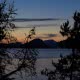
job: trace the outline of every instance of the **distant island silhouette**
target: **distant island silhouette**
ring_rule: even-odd
[[[10,44],[0,43],[0,47],[3,48],[1,47],[5,48],[7,47],[10,48],[58,48],[59,46],[58,47],[58,42],[57,42],[53,40],[44,40],[44,41],[38,38],[39,39],[34,39],[27,43],[22,44],[21,42],[9,43]]]
[[[27,43],[24,43],[24,44],[20,42],[10,43],[8,44],[4,43],[0,43],[0,48],[41,48],[42,49],[47,48],[51,49],[50,48],[54,49],[52,48],[71,48],[72,42],[71,40],[65,40],[58,42],[57,42],[53,40],[44,40],[37,38],[35,39],[34,39]],[[66,42],[67,42],[67,43],[66,44]]]

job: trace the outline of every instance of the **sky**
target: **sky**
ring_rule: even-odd
[[[68,19],[69,20],[70,20],[71,25],[73,24],[72,17],[75,11],[80,11],[80,0],[14,0],[15,4],[15,8],[17,9],[16,13],[18,14],[14,17],[17,18],[27,18],[31,19],[38,18],[36,19],[43,18],[56,18],[60,20],[46,21],[40,21],[24,22],[15,22],[15,25],[21,27],[29,27],[34,26],[38,27],[36,29],[36,34],[38,35],[35,35],[35,38],[40,38],[44,40],[47,39],[53,39],[57,41],[63,40],[64,39],[59,33],[60,29],[60,25]],[[30,29],[28,28],[19,28],[21,29],[16,29],[12,34],[16,36],[17,37],[19,41],[23,42],[25,37],[24,33],[25,34],[28,35],[28,33]],[[39,28],[38,26],[39,24]]]
[[[55,18],[53,17],[60,18],[67,18],[71,17],[73,13],[77,10],[80,11],[80,0],[15,0],[15,6],[18,10],[18,16],[16,17],[29,18]]]

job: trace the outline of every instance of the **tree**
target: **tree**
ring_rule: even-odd
[[[66,36],[67,38],[66,43],[69,43],[71,45],[67,46],[73,49],[79,49],[80,47],[80,41],[79,43],[80,39],[80,13],[79,12],[75,12],[73,18],[74,19],[74,23],[73,27],[69,26],[69,21],[65,22],[62,26],[61,24],[61,29],[60,34],[61,32],[62,36]]]
[[[10,78],[11,75],[16,74],[19,72],[21,73],[23,71],[32,73],[35,72],[35,60],[36,62],[37,51],[33,49],[28,49],[24,48],[26,49],[15,50],[17,51],[13,54],[15,55],[11,54],[12,56],[10,56],[9,52],[10,54],[10,50],[6,48],[0,48],[0,80],[11,80],[15,78],[14,76],[14,78]],[[13,5],[14,1],[13,3],[8,5],[7,2],[7,0],[2,0],[0,3],[0,43],[4,38],[7,42],[8,40],[8,43],[12,41],[16,41],[18,39],[16,39],[10,34],[10,30],[11,31],[15,30],[13,29],[16,28],[14,24],[13,25],[12,20],[15,18],[13,17],[16,13],[15,12],[16,10],[14,8],[14,3]],[[27,41],[33,34],[34,33],[35,33],[34,29],[33,31],[31,31],[30,37],[27,38]],[[6,66],[14,66],[14,69],[12,70],[8,70],[10,69]]]
[[[78,52],[80,51],[79,48],[80,48],[80,13],[79,12],[75,12],[73,18],[74,19],[74,26],[72,28],[69,26],[69,21],[66,22],[61,26],[61,31],[60,32],[63,36],[67,36],[67,41],[66,44],[70,44],[69,46],[70,46],[70,48],[72,48],[72,55],[71,56],[72,57],[71,60],[68,60],[68,61],[71,61],[71,66],[70,67],[71,67],[70,72],[71,74],[70,74],[70,80],[73,80],[73,72],[74,72],[74,70],[77,70],[75,69],[75,66],[78,66],[77,69],[79,69],[80,64],[76,64],[76,65],[73,64],[78,63],[79,60],[79,63],[80,63],[80,59],[76,57],[79,56],[80,57],[80,54],[78,55]],[[74,60],[77,58],[77,61]],[[76,51],[78,51],[77,53]],[[77,49],[77,50],[76,49]],[[76,50],[76,51],[75,51]],[[68,59],[68,58],[67,58]],[[78,65],[79,65],[79,66]]]
[[[52,63],[53,65],[56,69],[52,71],[53,70],[49,71],[50,70],[46,69],[43,71],[41,71],[41,73],[48,76],[48,80],[68,80],[66,79],[73,80],[80,80],[80,53],[79,55],[80,52],[79,47],[80,49],[79,45],[80,47],[80,13],[79,12],[75,12],[74,17],[73,15],[74,22],[74,26],[72,27],[69,26],[69,21],[65,22],[62,26],[61,24],[61,29],[60,34],[61,32],[62,36],[66,36],[67,38],[65,44],[71,44],[67,46],[71,48],[72,48],[72,54],[62,57],[64,56],[60,55],[60,60],[59,58],[58,63],[55,63],[53,60]]]

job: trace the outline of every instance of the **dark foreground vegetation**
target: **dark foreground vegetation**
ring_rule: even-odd
[[[73,17],[74,21],[74,26],[73,27],[69,26],[69,21],[65,22],[62,26],[61,24],[61,29],[60,34],[61,32],[62,36],[66,36],[68,38],[66,40],[61,42],[63,45],[68,47],[72,49],[72,53],[70,55],[64,56],[60,55],[61,58],[59,59],[58,63],[56,63],[53,61],[52,60],[52,64],[55,68],[55,70],[51,70],[51,72],[49,69],[45,69],[41,71],[41,74],[44,75],[48,76],[48,80],[80,80],[80,13],[79,12],[75,12]]]
[[[15,76],[13,77],[10,76],[17,74],[15,75],[20,75],[20,74],[22,75],[18,77],[22,77],[22,76],[23,71],[26,75],[27,72],[29,75],[34,75],[35,73],[35,64],[37,53],[38,52],[34,49],[30,49],[26,48],[26,49],[17,50],[13,56],[9,55],[10,52],[8,51],[7,53],[7,48],[1,48],[0,46],[0,80],[11,80],[15,79]],[[16,43],[17,41],[17,39],[9,33],[12,31],[14,31],[15,27],[15,26],[11,21],[15,18],[13,17],[16,13],[15,12],[16,10],[14,8],[14,2],[9,4],[8,6],[7,1],[8,0],[0,0],[1,1],[0,4],[0,43],[3,39],[4,40],[9,43],[12,42]],[[27,44],[28,42],[28,41],[32,36],[33,35],[35,34],[35,28],[33,28],[29,33],[29,34],[26,39]],[[7,68],[8,65],[8,67],[12,66],[14,68]],[[17,59],[17,61],[13,61],[15,60]],[[22,55],[22,56],[20,55],[21,53]]]

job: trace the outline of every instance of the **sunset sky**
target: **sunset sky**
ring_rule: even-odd
[[[22,42],[24,42],[25,34],[28,35],[28,33],[31,28],[31,27],[35,26],[36,28],[36,35],[32,37],[36,38],[40,38],[44,40],[47,39],[53,39],[57,41],[63,40],[63,38],[59,33],[60,29],[60,25],[68,19],[69,21],[70,19],[70,23],[71,25],[73,24],[72,17],[75,11],[80,11],[80,0],[14,0],[15,2],[15,8],[17,9],[16,13],[17,11],[17,15],[14,17],[16,18],[31,19],[38,18],[36,19],[43,18],[41,19],[46,18],[53,18],[58,20],[46,21],[33,21],[29,22],[31,21],[19,22],[14,22],[17,27],[25,27],[27,28],[23,28],[15,29],[15,30],[12,34],[17,37],[18,40]]]

